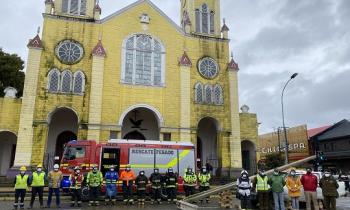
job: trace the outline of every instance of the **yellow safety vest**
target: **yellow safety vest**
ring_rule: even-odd
[[[194,174],[189,174],[185,173],[184,178],[185,185],[194,186],[196,184],[197,178],[195,174],[193,173]]]
[[[200,185],[205,187],[209,186],[209,183],[211,176],[208,172],[208,174],[200,174],[199,173],[198,178],[200,182]]]
[[[266,191],[270,189],[270,186],[268,184],[268,178],[266,175],[263,179],[261,176],[257,175],[257,187],[256,185],[257,191]]]
[[[39,176],[37,172],[33,172],[33,178],[31,186],[34,187],[44,187],[45,185],[45,172],[41,172]]]
[[[27,185],[28,180],[29,176],[28,175],[24,175],[22,178],[22,174],[21,176],[20,174],[16,176],[15,190],[16,189],[27,189],[28,186]]]

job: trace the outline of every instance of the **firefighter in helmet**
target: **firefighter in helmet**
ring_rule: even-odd
[[[162,185],[161,180],[162,182],[162,177],[160,173],[158,168],[154,168],[154,171],[151,175],[149,180],[150,180],[152,187],[152,194],[153,194],[151,203],[158,202],[158,204],[161,204],[161,189]]]
[[[92,167],[92,171],[91,171],[88,173],[86,182],[89,188],[90,197],[89,206],[98,206],[99,204],[98,198],[99,200],[99,195],[102,183],[103,183],[103,176],[101,172],[97,169],[97,165],[93,163]]]
[[[13,205],[15,210],[16,209],[19,207],[20,209],[24,209],[24,200],[27,188],[28,188],[29,184],[29,177],[26,173],[27,170],[25,166],[21,166],[23,167],[20,167],[20,172],[15,178],[15,201]],[[18,204],[19,199],[20,197],[20,201]]]
[[[191,167],[188,167],[185,172],[184,179],[184,188],[186,196],[186,197],[191,195],[195,193],[195,189],[197,180],[197,176],[196,175]]]
[[[177,191],[178,179],[177,174],[175,174],[172,168],[168,168],[168,170],[165,177],[165,182],[168,198],[168,203],[175,202],[177,201],[176,196],[177,198]]]
[[[119,178],[118,172],[115,171],[115,167],[112,165],[111,164],[110,169],[105,175],[106,189],[105,201],[105,205],[108,205],[108,201],[109,203],[110,201],[111,205],[115,205],[117,192],[117,181]]]
[[[70,175],[69,179],[71,184],[70,186],[71,194],[71,207],[75,207],[74,206],[76,203],[78,207],[81,207],[82,201],[81,196],[82,198],[82,189],[81,191],[82,185],[83,180],[84,182],[84,177],[80,172],[80,167],[76,166],[74,169],[74,172]]]
[[[123,194],[124,200],[123,200],[125,204],[133,204],[134,202],[133,198],[132,197],[133,191],[132,193],[132,188],[135,178],[136,178],[134,173],[131,169],[131,165],[129,163],[126,167],[126,169],[121,173],[120,178],[123,182],[123,187],[122,185],[123,190]]]
[[[140,171],[139,174],[136,179],[135,182],[137,188],[138,198],[138,204],[140,205],[144,205],[145,203],[145,198],[146,188],[148,183],[148,179],[144,171]]]
[[[205,166],[203,166],[199,174],[198,173],[199,188],[200,192],[203,192],[209,190],[210,186],[209,180],[210,182],[211,176],[209,172],[208,172]],[[206,200],[207,204],[209,201],[209,197],[207,197]],[[203,200],[201,200],[199,201],[203,202]]]

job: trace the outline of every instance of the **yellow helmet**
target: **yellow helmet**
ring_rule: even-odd
[[[42,164],[38,164],[37,167],[38,168],[42,168]]]
[[[20,171],[26,171],[27,170],[25,166],[21,166],[20,169]]]

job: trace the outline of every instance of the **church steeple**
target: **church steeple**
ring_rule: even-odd
[[[221,36],[220,23],[220,0],[181,0],[181,21],[183,28],[186,33],[195,33],[203,35],[219,37]]]
[[[96,10],[95,9],[96,4],[96,0],[56,0],[54,1],[55,11],[56,15],[65,16],[72,16],[80,18],[89,19],[94,19]]]

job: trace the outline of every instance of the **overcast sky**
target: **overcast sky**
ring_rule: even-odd
[[[239,80],[240,105],[246,104],[250,107],[250,111],[258,114],[258,120],[261,124],[258,133],[266,133],[282,125],[280,97],[284,84],[294,72],[300,73],[288,86],[285,93],[285,112],[286,126],[290,127],[302,124],[307,124],[309,128],[332,124],[350,116],[350,0],[225,0],[221,0],[221,17],[225,18],[230,30],[231,47],[236,61],[240,65]],[[0,46],[7,52],[19,54],[25,61],[27,57],[27,50],[26,45],[29,39],[34,37],[38,26],[42,25],[42,13],[44,9],[44,0],[20,0],[18,1],[8,1],[0,7]],[[180,21],[179,14],[180,0],[151,0],[178,24]],[[100,0],[102,11],[104,17],[137,0]]]

